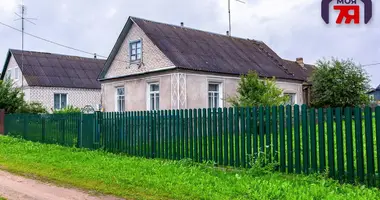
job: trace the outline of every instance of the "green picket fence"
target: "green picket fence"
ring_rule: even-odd
[[[249,168],[255,162],[260,161],[263,165],[271,163],[281,172],[302,174],[317,173],[326,173],[332,178],[353,183],[366,183],[371,186],[380,186],[379,174],[380,170],[380,158],[378,154],[380,150],[380,132],[380,107],[376,107],[374,112],[370,107],[360,108],[341,108],[313,109],[296,105],[290,106],[247,108],[231,108],[176,110],[144,111],[117,113],[111,113],[52,115],[37,115],[15,114],[5,115],[5,134],[45,143],[51,143],[95,149],[101,148],[111,152],[120,153],[150,158],[159,158],[177,160],[189,158],[197,162],[212,161],[219,165]]]

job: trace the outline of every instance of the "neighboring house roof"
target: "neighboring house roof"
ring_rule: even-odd
[[[371,94],[377,91],[380,91],[380,85],[375,88],[371,88],[367,93],[367,94]]]
[[[122,44],[129,30],[133,23],[140,27],[154,44],[164,53],[166,57],[172,61],[176,68],[183,69],[237,75],[246,74],[249,70],[253,70],[263,77],[274,77],[278,78],[305,81],[307,80],[308,69],[303,69],[300,65],[296,66],[286,61],[284,61],[271,49],[264,43],[260,41],[233,37],[193,29],[186,27],[171,25],[133,17],[129,18],[120,35],[111,53],[99,78],[104,79],[106,74]]]
[[[29,86],[54,87],[74,88],[95,89],[100,89],[101,85],[97,78],[103,67],[106,60],[64,55],[30,51],[24,51],[23,70],[21,66],[22,60],[22,51],[18,50],[10,49],[8,53],[1,78],[2,80],[9,62],[12,55],[13,55],[25,79]]]

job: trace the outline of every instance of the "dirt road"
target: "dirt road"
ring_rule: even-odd
[[[9,200],[120,200],[114,197],[108,196],[93,196],[77,189],[73,189],[55,186],[54,185],[26,178],[19,176],[0,170],[0,196],[5,198]]]

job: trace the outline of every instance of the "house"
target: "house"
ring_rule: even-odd
[[[87,105],[92,105],[95,109],[101,102],[101,85],[97,78],[103,67],[105,60],[73,56],[39,52],[14,50],[15,49],[9,49],[0,79],[2,80],[7,77],[13,80],[14,86],[22,89],[25,95],[26,102],[40,102],[50,111],[54,109],[60,109],[70,105],[81,108]]]
[[[289,103],[296,104],[302,104],[306,102],[305,96],[310,88],[307,79],[314,66],[304,64],[303,59],[299,58],[295,61],[284,60],[264,43],[260,41],[234,37],[197,30],[183,26],[177,26],[133,17],[129,17],[110,54],[99,77],[102,87],[102,105],[105,111],[126,111],[175,109],[215,107],[226,107],[231,106],[224,100],[229,96],[235,95],[240,75],[245,74],[250,70],[256,71],[260,77],[276,77],[278,87],[291,97]]]
[[[371,102],[375,102],[376,103],[380,102],[380,84],[377,88],[373,88],[367,93],[369,96]]]

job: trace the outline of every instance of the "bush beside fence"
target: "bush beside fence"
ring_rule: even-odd
[[[153,111],[142,111],[117,113],[75,114],[35,115],[19,114],[10,114],[5,116],[5,133],[14,136],[22,137],[28,140],[94,149],[102,148],[111,152],[120,152],[150,158],[160,158],[176,160],[189,158],[197,162],[212,161],[219,165],[250,168],[252,163],[259,160],[264,165],[271,163],[281,172],[294,173],[326,173],[330,177],[343,181],[366,183],[371,186],[379,186],[380,159],[378,155],[380,148],[380,124],[380,107],[376,107],[375,112],[369,107],[363,108],[342,108],[313,109],[296,105],[293,107],[289,106],[249,108],[232,108],[177,110]]]

